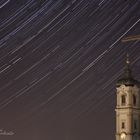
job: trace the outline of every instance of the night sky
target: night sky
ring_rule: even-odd
[[[116,81],[122,76],[125,65],[125,61],[126,53],[129,53],[134,77],[140,81],[140,41],[135,41],[123,43],[120,41],[124,37],[140,34],[140,0],[0,0],[0,131],[13,132],[13,135],[0,135],[0,140],[104,140],[115,140],[115,123],[116,85]]]

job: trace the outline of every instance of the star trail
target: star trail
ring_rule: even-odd
[[[122,43],[121,38],[134,35],[140,35],[140,0],[51,0],[1,0],[0,3],[0,130],[11,131],[15,134],[11,136],[0,136],[2,139],[19,140],[87,140],[115,139],[115,120],[116,88],[116,82],[123,74],[125,63],[126,53],[130,53],[131,67],[135,79],[140,80],[140,40]]]

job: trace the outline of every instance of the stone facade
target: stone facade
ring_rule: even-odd
[[[117,87],[117,97],[116,114],[116,140],[140,140],[140,108],[139,93],[139,89],[136,85],[134,86],[128,86],[122,85],[119,87]]]

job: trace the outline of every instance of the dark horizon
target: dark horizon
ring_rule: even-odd
[[[119,78],[123,76],[125,64],[126,54],[129,53],[133,75],[136,79],[140,81],[140,40],[122,43],[121,38],[136,35],[140,35],[140,0],[53,0],[2,0],[0,3],[0,132],[13,132],[13,135],[0,135],[0,139],[13,140],[99,140],[103,139],[110,140],[115,140],[115,116],[116,94],[116,83]]]

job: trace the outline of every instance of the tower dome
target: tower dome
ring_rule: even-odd
[[[133,78],[131,68],[130,70],[130,66],[129,55],[127,54],[126,62],[126,66],[124,72],[124,76],[122,78],[117,81],[116,86],[118,87],[122,85],[128,86],[132,86],[137,85],[138,87],[140,83],[136,80]]]

